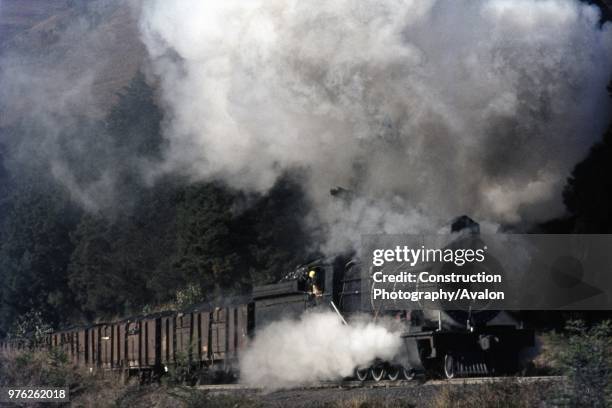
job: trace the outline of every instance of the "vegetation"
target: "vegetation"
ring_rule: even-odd
[[[90,388],[93,383],[94,377],[83,370],[78,370],[73,367],[64,353],[58,349],[54,349],[47,351],[26,350],[14,351],[9,354],[0,354],[0,387],[18,385],[22,387],[33,386],[66,387],[77,393],[85,387]]]
[[[533,367],[528,367],[528,373],[534,375],[563,375],[563,370],[561,360],[561,356],[563,352],[567,347],[568,340],[566,335],[559,331],[554,330],[550,330],[536,336],[536,340],[538,351],[533,361]]]
[[[605,321],[588,329],[583,321],[572,321],[567,324],[569,333],[567,347],[560,352],[561,365],[564,373],[568,379],[560,393],[559,404],[571,407],[577,406],[604,407],[612,406],[612,321]]]
[[[505,381],[487,383],[476,386],[446,386],[442,388],[440,392],[434,400],[432,406],[435,408],[469,408],[473,407],[486,408],[528,408],[540,406],[549,397],[550,384],[520,384],[516,379],[509,379]]]
[[[196,376],[195,368],[191,366],[188,355],[182,351],[176,354],[175,359],[176,363],[168,368],[168,370],[162,378],[162,382],[167,385],[195,384],[197,379]]]
[[[48,334],[52,332],[51,326],[45,322],[43,320],[40,312],[29,312],[24,315],[18,317],[9,333],[10,340],[15,341],[19,344],[29,349],[35,349],[44,346],[46,342]]]
[[[568,213],[566,216],[548,221],[540,226],[540,232],[559,233],[612,233],[612,168],[612,122],[601,140],[592,146],[587,156],[575,166],[564,189],[563,198]],[[607,88],[612,96],[612,84]]]
[[[23,350],[6,354],[0,353],[0,386],[35,386],[68,387],[70,391],[70,406],[92,408],[149,407],[153,406],[189,408],[206,407],[258,407],[258,403],[247,398],[228,396],[213,396],[193,388],[173,384],[163,385],[154,384],[146,385],[139,385],[135,378],[128,381],[113,373],[93,374],[72,365],[60,350],[43,351]],[[48,406],[48,403],[40,403],[39,406]]]

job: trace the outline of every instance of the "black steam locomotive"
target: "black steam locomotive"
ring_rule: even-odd
[[[336,258],[332,260],[319,260],[299,267],[279,282],[254,288],[251,296],[201,304],[186,310],[126,318],[120,321],[106,322],[54,332],[47,335],[45,347],[62,349],[74,364],[86,367],[90,370],[117,370],[129,375],[138,374],[145,378],[162,374],[171,367],[182,364],[200,373],[221,372],[228,374],[236,373],[239,360],[252,337],[257,335],[257,329],[281,318],[296,317],[313,308],[330,308],[350,322],[352,316],[359,314],[371,314],[375,319],[391,316],[402,326],[403,351],[392,361],[372,361],[369,367],[355,367],[355,377],[360,380],[411,379],[417,374],[433,374],[451,378],[458,376],[503,374],[516,372],[519,367],[519,353],[534,344],[533,331],[522,328],[518,320],[508,313],[490,310],[480,312],[448,311],[374,310],[365,299],[370,297],[369,282],[362,278],[360,261]],[[453,231],[467,229],[477,233],[478,225],[467,217],[460,217],[453,225]],[[1,342],[0,349],[20,348],[24,345],[14,342]]]
[[[307,309],[318,305],[331,306],[348,321],[354,315],[369,314],[378,319],[390,317],[401,322],[403,330],[403,351],[392,361],[373,361],[369,367],[355,367],[355,377],[360,380],[371,378],[376,381],[384,379],[396,380],[400,378],[412,379],[417,373],[452,378],[458,376],[493,375],[514,374],[520,369],[521,353],[534,345],[534,334],[532,330],[524,328],[518,317],[506,311],[484,310],[474,311],[462,310],[378,310],[369,302],[371,283],[364,280],[361,263],[356,260],[342,261],[337,258],[330,262],[318,261],[303,266],[279,283],[254,288],[255,322],[265,322],[289,315],[297,316]],[[451,226],[451,232],[465,232],[473,236],[479,234],[479,225],[465,215],[456,219]],[[321,292],[314,297],[308,294],[309,287],[315,286]],[[307,274],[313,270],[317,282],[310,282]]]

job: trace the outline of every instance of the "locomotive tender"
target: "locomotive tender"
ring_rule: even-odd
[[[508,312],[486,310],[478,312],[431,310],[400,310],[380,312],[364,306],[364,297],[370,297],[368,282],[363,282],[359,260],[346,261],[339,257],[332,260],[319,260],[300,267],[277,283],[255,287],[249,297],[230,298],[217,303],[203,303],[186,310],[131,317],[120,321],[99,323],[89,326],[53,332],[47,336],[45,346],[62,349],[74,364],[93,370],[117,370],[129,375],[138,374],[144,378],[162,374],[176,364],[187,364],[201,373],[221,372],[235,374],[241,356],[257,329],[279,319],[296,317],[313,308],[333,308],[343,320],[358,314],[369,314],[376,318],[391,316],[402,323],[403,350],[394,361],[372,361],[369,367],[355,367],[355,377],[360,380],[409,379],[420,373],[440,375],[450,379],[456,376],[510,374],[518,371],[520,351],[534,345],[534,332],[525,328]],[[452,231],[467,229],[477,232],[479,225],[464,215],[453,223]],[[0,349],[20,348],[19,343],[1,342]],[[317,292],[313,293],[313,286],[317,286]]]

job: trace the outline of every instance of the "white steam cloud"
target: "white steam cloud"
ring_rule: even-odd
[[[233,187],[253,191],[267,191],[286,170],[301,171],[318,219],[330,229],[326,250],[337,250],[351,244],[352,232],[410,232],[463,213],[492,222],[531,222],[563,210],[559,193],[570,170],[600,135],[607,121],[609,102],[605,91],[612,67],[612,33],[609,25],[600,26],[598,8],[573,0],[483,0],[477,1],[381,0],[316,2],[299,0],[209,1],[198,0],[177,2],[158,0],[144,3],[140,22],[142,35],[155,71],[161,79],[163,102],[167,110],[166,136],[170,143],[164,164],[151,173],[179,171],[198,179],[221,179]],[[330,203],[329,188],[338,185],[350,187],[361,197],[350,205]]]
[[[335,380],[352,375],[355,367],[367,366],[376,358],[391,361],[401,349],[401,339],[398,334],[379,324],[365,321],[352,322],[349,326],[343,324],[337,315],[331,312],[314,312],[305,314],[298,320],[284,320],[273,323],[259,332],[241,359],[240,366],[241,381],[247,384],[271,388],[285,388],[325,380]]]

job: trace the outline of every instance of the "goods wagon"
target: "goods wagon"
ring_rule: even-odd
[[[99,367],[104,369],[108,369],[112,368],[113,354],[113,342],[112,342],[114,333],[113,332],[114,326],[109,323],[105,323],[98,326],[98,339],[99,353],[98,352],[99,359]]]

